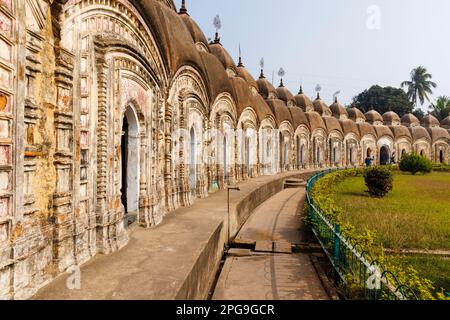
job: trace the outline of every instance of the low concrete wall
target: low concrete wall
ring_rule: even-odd
[[[202,300],[207,298],[216,277],[228,238],[228,215],[225,213],[220,221],[210,227],[215,230],[211,234],[208,241],[204,244],[200,251],[191,271],[187,276],[183,284],[176,295],[176,299]],[[309,178],[314,172],[300,172],[288,173],[276,176],[271,179],[266,176],[264,181],[251,181],[240,184],[241,192],[232,191],[230,198],[230,227],[231,238],[234,238],[255,209],[262,204],[269,198],[282,191],[284,187],[285,180],[291,178],[301,178],[305,180]]]

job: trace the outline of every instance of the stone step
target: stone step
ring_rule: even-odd
[[[306,187],[306,183],[304,180],[300,179],[289,179],[284,182],[284,188],[299,188]]]
[[[279,253],[292,254],[292,246],[290,242],[286,241],[276,241],[278,242],[274,242],[274,253]]]
[[[268,241],[257,241],[256,244],[255,248],[255,252],[274,253],[292,254],[292,245],[290,242],[281,240],[282,241],[274,241],[276,242]]]
[[[257,241],[255,247],[255,251],[258,252],[273,252],[273,242],[271,241]]]

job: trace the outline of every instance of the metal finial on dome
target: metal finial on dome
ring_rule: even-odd
[[[182,14],[187,14],[186,4],[185,2],[187,1],[183,0],[182,1],[181,7],[179,13]]]
[[[336,103],[337,103],[337,98],[338,96],[341,92],[341,90],[336,91],[333,95],[333,97]]]
[[[220,43],[219,31],[222,27],[222,25],[221,20],[219,15],[217,14],[214,19],[213,22],[213,24],[216,30],[214,43]]]
[[[263,78],[265,78],[264,73],[264,69],[265,63],[264,58],[261,58],[260,63],[261,70],[260,79]]]
[[[280,87],[284,87],[283,80],[283,78],[286,74],[285,70],[282,68],[280,68],[278,72],[278,75],[281,79],[280,83]]]
[[[300,89],[298,94],[303,94],[303,89],[302,85],[300,85]]]
[[[242,62],[242,56],[241,47],[239,43],[239,58],[238,67],[244,67],[243,63]]]

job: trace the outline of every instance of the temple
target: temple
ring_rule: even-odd
[[[83,264],[98,254],[110,254],[125,246],[128,240],[127,226],[135,223],[144,228],[156,226],[171,212],[232,184],[259,176],[303,169],[362,166],[366,157],[373,157],[376,164],[387,164],[406,153],[417,152],[438,163],[449,163],[450,117],[440,122],[430,114],[420,121],[409,113],[401,118],[392,111],[382,115],[373,110],[364,114],[356,108],[347,109],[336,99],[330,107],[319,96],[313,101],[301,90],[295,96],[281,83],[277,89],[266,79],[263,70],[257,80],[244,68],[245,60],[239,57],[238,65],[221,44],[219,35],[210,43],[190,15],[184,0],[179,12],[172,0],[0,0],[0,299],[25,299],[72,266]]]

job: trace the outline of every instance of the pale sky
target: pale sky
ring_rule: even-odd
[[[203,30],[207,38],[214,38],[213,18],[219,13],[222,23],[221,42],[237,62],[239,42],[241,44],[244,64],[255,77],[259,77],[259,60],[264,56],[266,76],[270,81],[275,70],[275,86],[279,85],[278,71],[281,66],[286,72],[285,85],[296,95],[301,82],[307,95],[315,97],[315,88],[318,83],[322,86],[321,97],[331,104],[334,91],[341,90],[340,103],[348,104],[355,95],[375,84],[399,87],[401,82],[409,79],[410,70],[419,65],[424,65],[433,76],[433,80],[439,85],[433,96],[450,95],[450,0],[444,0],[225,0],[186,0],[188,12],[197,22]],[[176,5],[180,6],[181,0],[176,0]],[[429,106],[427,102],[424,111]]]

